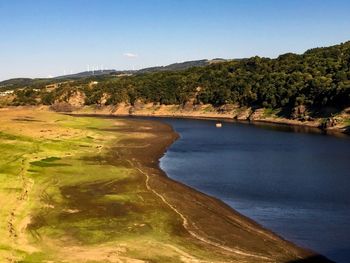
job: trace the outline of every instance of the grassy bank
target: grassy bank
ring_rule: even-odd
[[[1,110],[0,149],[2,156],[0,160],[0,262],[277,262],[286,262],[311,255],[310,253],[298,248],[236,213],[219,201],[206,196],[167,178],[158,168],[158,159],[176,137],[170,126],[158,122],[148,121],[73,117],[36,109],[19,109]]]

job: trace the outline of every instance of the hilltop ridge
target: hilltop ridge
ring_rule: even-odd
[[[137,70],[121,70],[111,69],[95,70],[85,71],[77,73],[65,75],[62,75],[50,78],[16,78],[0,81],[0,90],[10,89],[14,89],[28,86],[37,84],[39,82],[47,84],[54,83],[60,80],[80,79],[85,78],[91,78],[111,75],[134,74],[148,73],[162,71],[185,70],[191,67],[196,67],[205,66],[214,63],[226,61],[225,59],[220,58],[216,58],[212,60],[205,59],[173,63],[165,66],[160,66],[148,67]]]

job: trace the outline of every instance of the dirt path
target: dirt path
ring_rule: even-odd
[[[145,179],[146,188],[157,196],[168,206],[183,219],[183,226],[191,236],[198,240],[199,240],[207,244],[239,255],[244,256],[255,258],[261,260],[266,260],[271,261],[272,259],[267,257],[256,254],[249,253],[241,250],[228,247],[212,241],[196,233],[192,230],[191,230],[189,225],[188,220],[178,209],[168,202],[164,196],[159,193],[149,185],[149,181],[150,177],[147,173],[143,172],[139,167],[141,165],[137,164],[135,166],[137,170],[145,176],[146,180]]]
[[[7,223],[8,229],[8,234],[10,239],[12,243],[11,248],[12,246],[11,257],[7,259],[10,262],[16,262],[15,250],[19,247],[28,251],[33,252],[37,250],[28,244],[25,234],[26,227],[30,222],[30,216],[23,217],[20,223],[18,217],[26,202],[28,201],[29,193],[33,186],[34,181],[30,179],[26,176],[26,172],[29,166],[30,159],[24,155],[22,157],[20,171],[17,176],[20,181],[22,186],[22,190],[19,194],[17,198],[13,208],[10,213]]]

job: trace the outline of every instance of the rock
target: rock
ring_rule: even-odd
[[[332,117],[330,117],[326,119],[326,121],[321,124],[321,128],[324,129],[326,129],[336,126],[338,122],[336,118]]]
[[[187,101],[183,106],[183,110],[186,111],[192,111],[193,109],[193,102],[191,101]]]
[[[134,111],[141,110],[144,108],[144,103],[142,101],[138,100],[137,99],[134,103],[133,107],[134,109]]]
[[[291,116],[293,119],[306,120],[304,119],[308,117],[307,115],[307,111],[305,106],[304,105],[300,105],[298,106],[293,108]]]
[[[249,116],[249,120],[251,121],[264,119],[263,118],[265,110],[264,108],[259,108],[261,109],[257,109]]]
[[[138,111],[142,111],[145,107],[145,105],[142,101],[138,100],[137,100],[131,105],[126,105],[126,103],[124,107],[128,108],[128,111],[129,115],[133,115],[137,113]]]
[[[133,115],[135,112],[135,108],[134,107],[130,107],[128,113],[129,111],[129,115]]]
[[[110,97],[110,95],[106,93],[103,93],[103,94],[99,101],[99,104],[102,106],[106,105],[106,103]]]
[[[246,108],[248,109],[243,109],[239,112],[238,112],[236,117],[234,117],[238,120],[249,120],[249,118],[252,112],[251,108]]]
[[[221,106],[217,109],[218,113],[219,113],[223,114],[231,112],[236,108],[235,105],[231,104],[226,104]]]
[[[74,107],[82,107],[85,103],[85,101],[86,97],[84,93],[80,91],[75,91],[68,99],[68,103]]]

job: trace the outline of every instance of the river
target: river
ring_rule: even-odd
[[[300,132],[300,130],[281,126],[265,125],[260,126],[231,122],[224,122],[222,128],[215,128],[215,121],[203,120],[175,119],[161,119],[172,125],[176,131],[180,134],[180,138],[170,147],[160,163],[162,169],[172,178],[207,194],[217,197],[241,213],[251,218],[285,238],[303,247],[309,248],[337,262],[349,262],[350,258],[350,138],[329,136],[312,132]]]

